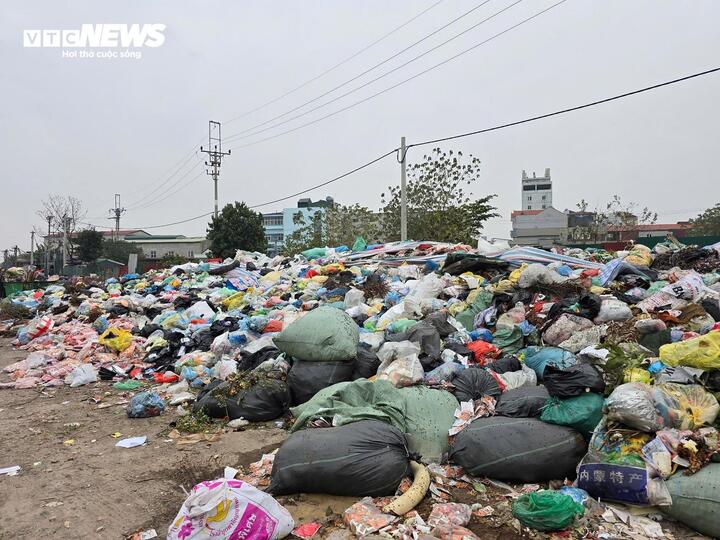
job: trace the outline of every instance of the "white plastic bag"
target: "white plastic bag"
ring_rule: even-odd
[[[212,376],[221,380],[225,380],[231,375],[237,372],[237,365],[236,361],[232,360],[219,360],[212,369]]]
[[[226,331],[222,334],[218,335],[213,341],[210,348],[211,351],[215,356],[220,357],[223,355],[231,353],[233,348],[229,338],[229,332]]]
[[[603,298],[599,313],[594,320],[595,324],[613,321],[625,321],[631,319],[633,315],[629,306],[623,302],[613,297],[614,298]]]
[[[408,341],[403,341],[399,342],[386,342],[379,350],[377,354],[381,362],[377,372],[377,380],[387,380],[398,388],[412,385],[423,380],[425,373],[418,357],[421,349],[418,344]]]
[[[294,527],[294,521],[290,513],[271,496],[240,480],[222,478],[217,480],[202,482],[194,486],[168,530],[167,540],[228,540],[232,539],[255,540],[276,540],[287,536]]]
[[[215,313],[205,301],[198,301],[186,310],[184,314],[188,320],[201,319],[207,320],[214,316]]]
[[[359,342],[362,344],[367,345],[372,352],[377,352],[382,345],[385,341],[383,332],[361,332],[359,338]]]
[[[91,364],[81,364],[66,376],[65,380],[65,384],[69,384],[72,388],[88,384],[97,381],[97,373]]]
[[[365,294],[363,291],[354,288],[350,288],[346,294],[344,298],[344,305],[345,309],[353,308],[358,306],[364,302]]]

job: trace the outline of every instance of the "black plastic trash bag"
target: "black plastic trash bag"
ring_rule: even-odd
[[[547,390],[543,385],[538,386],[524,386],[504,392],[499,398],[495,408],[495,414],[498,416],[528,418],[538,417],[542,414],[542,410],[550,396]]]
[[[578,364],[564,369],[559,369],[552,365],[547,365],[544,372],[543,382],[548,391],[551,396],[561,398],[567,398],[577,396],[585,392],[592,392],[602,394],[606,386],[601,373],[593,366],[589,364]]]
[[[393,426],[376,420],[364,420],[339,427],[306,429],[292,434],[281,446],[274,460],[271,483],[267,491],[274,495],[284,495],[298,493],[320,493],[342,496],[382,496],[394,494],[400,482],[409,472],[409,459],[404,434]]]
[[[478,399],[485,395],[489,395],[496,399],[500,396],[501,391],[496,380],[486,370],[479,368],[468,368],[460,373],[453,379],[452,383],[455,387],[455,397],[461,402]]]
[[[376,353],[372,352],[369,348],[359,346],[357,350],[357,355],[354,368],[352,375],[351,380],[355,380],[361,378],[369,378],[377,374],[377,371],[381,363]]]
[[[250,354],[242,353],[239,361],[238,362],[238,371],[251,371],[264,362],[268,360],[273,359],[280,355],[281,353],[278,349],[272,346],[264,347]]]
[[[287,377],[287,383],[290,389],[293,406],[304,403],[310,399],[320,390],[337,383],[351,380],[355,367],[355,361],[329,362],[308,362],[295,359]]]
[[[520,361],[516,357],[508,355],[493,361],[494,362],[489,363],[484,366],[485,369],[491,370],[499,374],[510,372],[520,371],[522,368]]]
[[[586,452],[587,446],[582,436],[576,431],[570,428],[545,423],[537,419],[525,418],[495,417],[477,419],[457,435],[451,447],[449,457],[452,462],[463,467],[471,476],[484,476],[502,481],[522,483],[536,483],[557,479],[574,478],[576,467]]]
[[[201,411],[211,418],[223,418],[227,417],[231,420],[241,417],[251,422],[260,422],[273,420],[281,416],[288,410],[290,403],[290,393],[287,385],[283,380],[265,379],[258,382],[253,386],[245,390],[240,390],[235,393],[231,391],[231,383],[220,381],[212,381],[206,390],[200,394],[192,409],[195,412]]]

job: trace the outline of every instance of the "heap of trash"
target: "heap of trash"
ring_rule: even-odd
[[[1,388],[73,387],[105,381],[123,390],[138,390],[127,406],[131,418],[180,413],[250,423],[283,419],[291,434],[274,453],[266,455],[249,471],[232,471],[195,487],[170,527],[169,538],[284,537],[296,526],[279,499],[299,492],[361,497],[344,513],[342,527],[359,536],[374,534],[400,538],[476,538],[477,523],[501,519],[525,531],[595,530],[609,537],[658,538],[664,534],[658,520],[672,518],[703,534],[720,537],[720,439],[717,428],[720,390],[720,245],[692,248],[664,242],[652,250],[639,244],[619,252],[590,249],[547,250],[482,243],[478,248],[434,242],[403,242],[372,246],[357,241],[355,247],[313,248],[293,258],[242,252],[220,264],[192,263],[104,281],[81,277],[13,295],[3,302],[29,310],[31,321],[1,320],[0,331],[15,333],[15,345],[29,355],[6,368]],[[499,509],[489,505],[488,494],[498,492],[504,501]]]

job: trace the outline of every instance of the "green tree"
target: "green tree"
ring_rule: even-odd
[[[428,240],[472,244],[477,239],[485,221],[493,217],[499,217],[490,201],[497,195],[489,195],[476,199],[466,188],[480,182],[480,160],[471,155],[465,160],[461,152],[445,151],[435,147],[429,155],[424,155],[422,161],[408,166],[407,191],[408,237],[417,240]],[[383,234],[386,241],[400,240],[400,186],[390,186],[388,194],[381,194],[383,218]]]
[[[379,217],[369,209],[356,203],[348,206],[336,204],[328,208],[316,211],[308,221],[300,211],[293,216],[293,221],[297,229],[284,240],[283,253],[289,257],[310,248],[325,246],[336,247],[342,245],[351,247],[358,236],[362,236],[367,241],[377,241],[380,236],[381,230]]]
[[[107,240],[102,244],[102,256],[108,259],[127,264],[128,260],[129,254],[134,253],[138,253],[138,259],[142,259],[142,248],[130,242],[118,240],[119,241]]]
[[[102,255],[103,247],[103,234],[93,229],[84,229],[75,235],[72,242],[77,248],[77,254],[81,261],[86,262],[90,262],[94,261]]]
[[[325,246],[323,234],[323,216],[324,210],[317,211],[307,220],[302,212],[298,212],[293,215],[293,223],[297,229],[285,238],[282,251],[284,255],[291,256],[313,247]]]
[[[207,238],[210,243],[210,249],[214,257],[233,257],[238,249],[263,252],[267,249],[267,245],[262,214],[253,211],[243,202],[235,202],[235,205],[227,204],[222,210],[218,217],[213,216],[207,228]]]
[[[694,219],[690,220],[692,224],[692,231],[694,235],[701,236],[715,236],[720,235],[720,203],[716,203],[714,207],[708,209]]]

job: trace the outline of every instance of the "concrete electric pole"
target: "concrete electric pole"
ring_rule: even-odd
[[[48,228],[48,235],[45,241],[45,275],[48,276],[50,275],[49,271],[50,267],[50,245],[51,237],[50,239],[51,231],[52,216],[47,216]]]
[[[406,163],[407,165],[406,155],[407,151],[405,138],[404,135],[401,139],[400,153],[401,161],[400,159],[401,169],[401,214],[400,218],[401,224],[401,241],[407,241],[407,198],[406,175]]]
[[[119,242],[120,219],[121,215],[127,210],[119,205],[121,199],[120,194],[115,194],[115,207],[110,209],[109,211],[112,215],[109,219],[115,220],[115,236],[114,240]]]
[[[31,231],[31,240],[30,261],[30,265],[34,265],[34,261],[35,241],[35,231]]]
[[[231,151],[222,152],[221,141],[221,123],[214,121],[209,121],[208,140],[208,149],[204,149],[200,147],[201,152],[208,154],[209,161],[205,161],[205,165],[211,168],[205,172],[213,178],[214,186],[214,216],[218,218],[218,181],[222,158],[226,155],[230,155]]]

